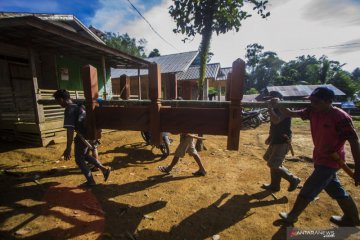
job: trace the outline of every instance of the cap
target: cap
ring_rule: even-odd
[[[272,98],[277,98],[282,99],[283,97],[280,92],[276,91],[270,91],[267,96],[265,96],[264,95],[263,100],[268,100]]]
[[[313,98],[317,98],[323,100],[333,100],[335,98],[335,94],[333,90],[332,90],[327,87],[319,87],[315,89],[308,98],[310,99]]]

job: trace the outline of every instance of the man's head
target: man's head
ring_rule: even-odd
[[[312,107],[316,110],[320,111],[328,109],[335,97],[335,95],[334,91],[324,86],[323,87],[319,87],[314,90],[308,98],[310,99]]]
[[[63,89],[60,89],[56,91],[53,95],[53,96],[60,106],[61,105],[62,107],[66,107],[68,102],[69,102],[70,98],[70,94],[67,90]]]
[[[283,98],[283,97],[280,92],[276,91],[270,91],[267,96],[265,96],[264,95],[263,100],[269,100],[275,98],[279,98],[281,101]]]

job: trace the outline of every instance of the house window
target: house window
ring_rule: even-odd
[[[61,80],[65,81],[69,81],[69,69],[67,68],[62,67],[64,68],[60,68],[60,72]]]

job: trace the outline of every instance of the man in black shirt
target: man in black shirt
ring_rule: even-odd
[[[270,169],[271,183],[262,185],[262,188],[268,190],[276,192],[280,190],[281,177],[285,179],[290,183],[288,190],[290,192],[295,190],[300,182],[300,179],[292,174],[290,171],[283,166],[283,162],[286,155],[289,150],[290,143],[291,139],[291,118],[283,116],[279,110],[275,108],[269,107],[270,122],[271,122],[269,135],[265,142],[269,146],[263,158],[267,161],[267,164]],[[282,95],[276,91],[271,91],[265,99],[268,100],[272,98],[277,98],[281,99]]]
[[[65,107],[64,118],[64,126],[67,130],[67,143],[66,148],[63,154],[65,160],[69,160],[71,157],[71,151],[74,133],[76,131],[77,134],[74,140],[75,150],[75,161],[85,176],[87,180],[83,185],[88,187],[95,185],[95,181],[93,177],[89,168],[86,163],[87,162],[99,168],[102,172],[104,177],[105,182],[108,178],[110,173],[110,169],[103,166],[97,159],[93,157],[88,154],[88,146],[84,138],[86,135],[86,129],[85,124],[86,114],[85,109],[83,105],[78,105],[73,103],[67,90],[61,89],[55,92],[53,96],[60,106]]]

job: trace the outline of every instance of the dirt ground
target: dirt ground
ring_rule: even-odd
[[[194,177],[191,173],[197,170],[196,162],[190,157],[185,156],[170,175],[163,175],[156,168],[170,163],[173,155],[161,160],[160,150],[144,144],[139,132],[112,132],[103,135],[102,144],[99,149],[101,162],[113,169],[109,179],[105,184],[99,171],[94,173],[98,185],[89,190],[76,187],[85,180],[73,161],[64,161],[60,159],[66,144],[51,145],[45,148],[33,148],[21,145],[5,143],[0,148],[0,239],[157,239],[161,240],[174,239],[286,239],[286,229],[278,225],[278,212],[289,211],[293,205],[299,189],[292,193],[287,192],[288,183],[282,180],[282,191],[275,194],[276,199],[268,192],[262,190],[259,186],[269,181],[269,171],[261,157],[267,148],[264,142],[268,132],[269,124],[263,124],[258,129],[242,131],[240,137],[240,148],[239,152],[226,150],[226,136],[207,136],[205,143],[208,149],[200,153],[208,173],[206,177]],[[289,156],[284,165],[304,180],[312,171],[312,144],[308,124],[293,124],[295,157]],[[311,204],[300,217],[295,226],[300,229],[331,229],[335,227],[329,220],[330,215],[342,213],[335,201],[331,200],[325,193],[321,193],[318,199]],[[339,175],[345,187],[352,195],[356,202],[360,203],[360,189],[355,187],[351,180],[344,172],[340,171]],[[179,135],[170,135],[174,141],[170,147],[173,153],[179,141]],[[347,239],[359,239],[359,232],[349,235]],[[347,145],[348,159],[352,159]]]

